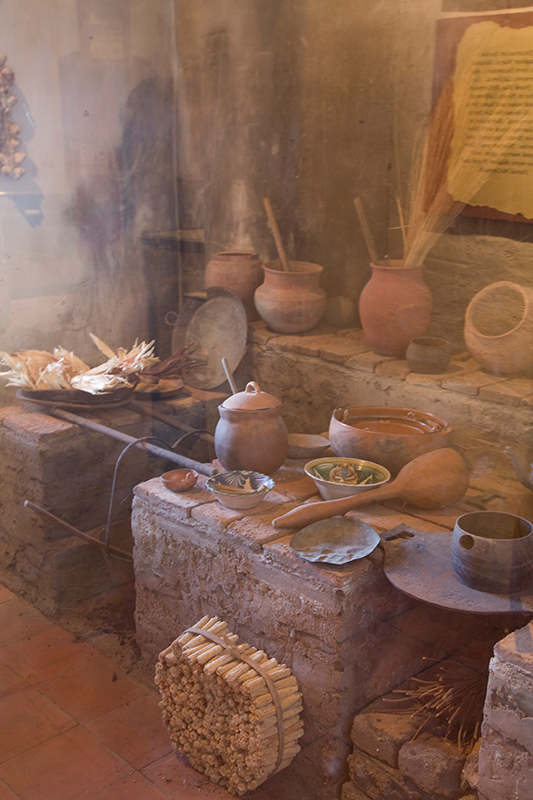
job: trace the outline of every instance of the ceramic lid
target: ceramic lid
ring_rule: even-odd
[[[277,398],[272,395],[262,391],[257,383],[252,381],[247,384],[244,391],[236,393],[225,400],[221,405],[225,408],[244,410],[255,410],[278,407],[282,404]]]

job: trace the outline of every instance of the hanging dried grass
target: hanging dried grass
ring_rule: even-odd
[[[512,81],[499,93],[496,103],[487,105],[476,129],[472,130],[470,111],[474,85],[477,93],[489,93],[497,76],[496,68],[484,70],[482,80],[476,83],[478,73],[474,72],[475,66],[486,49],[490,47],[491,33],[469,55],[469,61],[460,74],[446,83],[437,101],[425,135],[416,142],[409,196],[409,210],[404,240],[404,268],[422,265],[432,247],[466,205],[472,201],[503,160],[530,119],[530,112],[524,107],[511,117],[507,114],[509,97],[515,87]],[[483,169],[479,169],[479,155],[490,151],[490,162]],[[458,153],[452,153],[452,140],[464,144]],[[504,116],[509,124],[502,130],[501,122]]]

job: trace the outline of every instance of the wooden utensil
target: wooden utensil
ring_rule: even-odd
[[[272,524],[277,528],[300,528],[316,521],[344,514],[348,511],[390,499],[400,499],[415,507],[425,509],[436,509],[452,504],[460,499],[468,489],[469,479],[468,472],[462,457],[455,451],[450,448],[441,448],[419,456],[402,468],[394,481],[382,487],[350,497],[329,501],[305,504],[275,519]]]
[[[365,242],[372,264],[377,264],[379,259],[377,252],[367,219],[362,202],[361,197],[354,198],[354,203]]]
[[[272,232],[280,259],[281,264],[284,271],[290,271],[290,266],[283,244],[281,236],[269,198],[264,198],[263,202],[267,216],[270,228]]]

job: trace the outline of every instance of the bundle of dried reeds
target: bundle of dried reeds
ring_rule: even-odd
[[[481,72],[477,66],[488,48],[495,31],[489,27],[487,36],[472,49],[460,73],[446,83],[437,102],[425,136],[421,138],[422,144],[416,143],[411,179],[406,229],[404,233],[404,267],[420,266],[437,240],[466,205],[470,203],[493,174],[530,121],[530,112],[525,106],[509,114],[509,102],[515,88],[513,80],[494,89],[498,77],[497,66],[485,66]],[[485,96],[494,100],[478,104],[474,125],[471,110],[476,98]]]
[[[290,669],[249,644],[238,644],[238,637],[228,631],[227,625],[217,617],[204,616],[194,627],[188,629],[160,654],[155,679],[160,691],[163,719],[168,728],[173,746],[188,755],[193,767],[238,796],[256,787],[274,773],[286,767],[300,749],[297,742],[303,732],[301,694]]]

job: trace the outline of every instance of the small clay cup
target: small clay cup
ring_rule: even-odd
[[[161,478],[166,488],[174,492],[184,492],[190,489],[195,485],[199,475],[194,470],[182,469],[177,469],[164,473]]]
[[[435,337],[418,337],[410,340],[406,354],[407,364],[412,372],[427,374],[436,374],[445,372],[449,365],[451,352],[449,343],[446,339]]]

